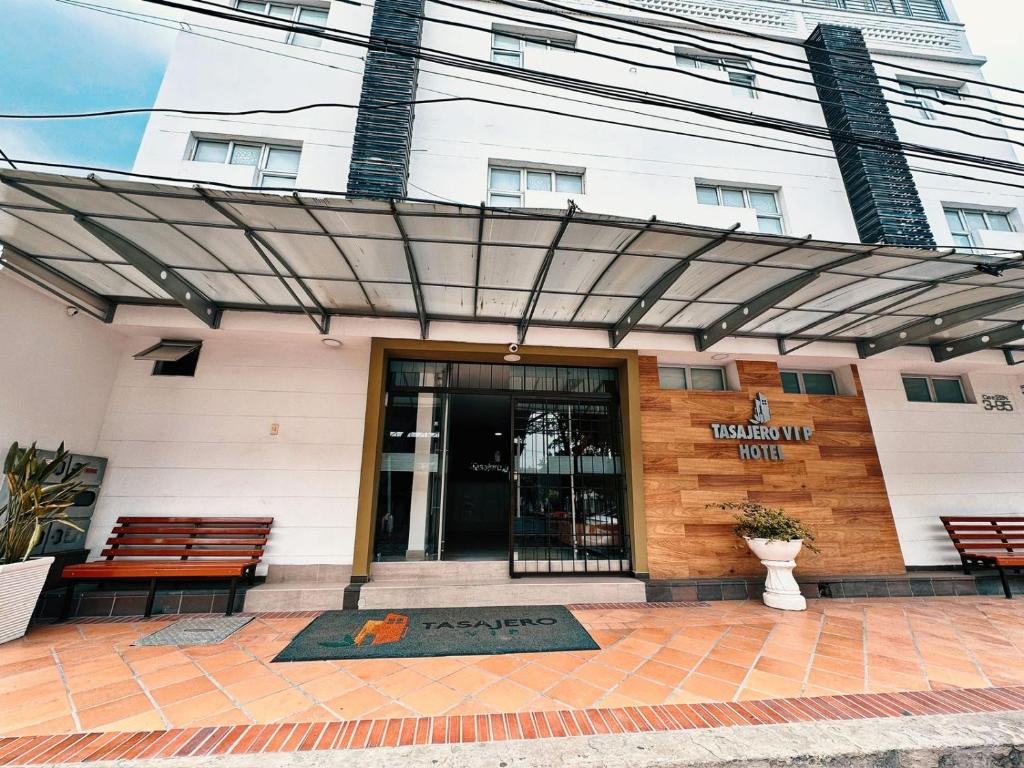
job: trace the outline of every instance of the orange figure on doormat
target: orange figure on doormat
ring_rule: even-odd
[[[373,637],[371,645],[379,645],[395,643],[403,639],[408,629],[409,618],[405,615],[390,612],[383,620],[370,620],[366,622],[354,639],[355,645],[363,645],[365,640],[369,637]]]

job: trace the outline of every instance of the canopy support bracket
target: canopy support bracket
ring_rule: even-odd
[[[572,218],[579,209],[576,203],[570,199],[566,212],[562,217],[555,235],[543,258],[529,296],[523,315],[518,324],[517,335],[518,344],[523,345],[533,317],[555,254]]]
[[[404,252],[411,283],[420,329],[420,337],[424,340],[428,338],[429,330],[429,319],[427,315],[421,284],[410,241],[396,204],[394,200],[389,200],[390,206],[393,219],[401,237]]]

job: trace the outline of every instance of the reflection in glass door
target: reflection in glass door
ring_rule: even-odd
[[[514,437],[512,574],[555,573],[619,572],[631,570],[626,532],[623,466],[617,410],[609,402],[516,399],[513,404]]]
[[[377,527],[374,538],[376,560],[412,560],[437,559],[439,555],[445,485],[446,426],[448,415],[448,396],[429,392],[389,394],[385,418],[378,494]]]

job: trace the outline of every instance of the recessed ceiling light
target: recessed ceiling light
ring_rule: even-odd
[[[713,360],[724,360],[730,358],[730,353],[717,353],[711,356]]]
[[[328,337],[321,340],[324,345],[330,348],[338,348],[342,346],[342,342],[340,340]]]
[[[503,433],[501,432],[496,432],[495,431],[494,436],[503,436]]]
[[[507,362],[517,362],[521,360],[521,356],[513,353],[503,355],[503,359]]]

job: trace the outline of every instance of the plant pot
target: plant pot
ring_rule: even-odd
[[[0,644],[22,637],[25,633],[37,603],[49,570],[54,560],[53,556],[30,559],[26,561],[0,565]]]
[[[763,600],[766,605],[775,609],[799,611],[806,610],[806,602],[793,575],[793,570],[796,565],[795,560],[803,545],[803,540],[779,541],[763,539],[744,538],[751,550],[767,569],[767,575]]]

